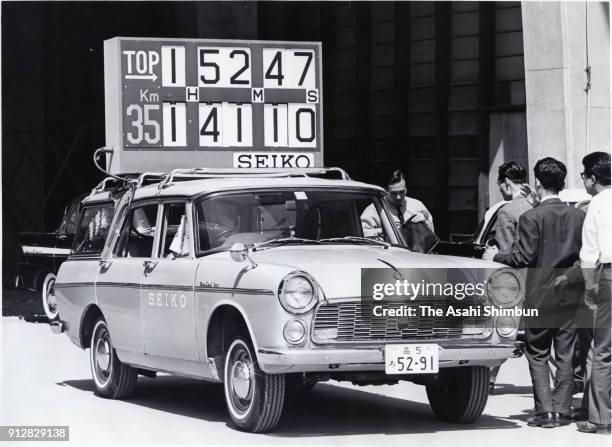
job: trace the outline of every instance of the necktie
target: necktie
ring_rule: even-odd
[[[397,211],[400,224],[401,225],[403,225],[405,222],[404,216],[402,210],[401,211],[401,206],[397,206]]]

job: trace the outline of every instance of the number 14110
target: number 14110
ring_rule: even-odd
[[[130,146],[151,146],[184,147],[195,143],[200,147],[252,147],[254,142],[254,125],[263,127],[263,145],[269,147],[297,147],[311,148],[317,146],[317,118],[315,105],[298,103],[280,104],[264,104],[263,117],[259,116],[254,118],[251,104],[225,103],[198,103],[197,119],[187,116],[187,108],[185,103],[162,103],[160,117],[160,104],[131,104],[126,108],[127,126],[125,130],[127,141]],[[197,131],[197,137],[188,142],[188,134]]]

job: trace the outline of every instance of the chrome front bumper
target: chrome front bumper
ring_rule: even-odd
[[[384,371],[384,347],[377,348],[349,349],[288,349],[284,350],[260,348],[257,353],[261,369],[268,373],[311,372],[357,371]],[[500,345],[466,345],[440,346],[439,357],[439,364],[441,368],[461,366],[496,366],[506,359],[521,356],[523,343],[519,342],[513,342]]]

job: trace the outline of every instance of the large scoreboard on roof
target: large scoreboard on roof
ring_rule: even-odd
[[[315,167],[323,165],[323,134],[321,60],[321,44],[317,42],[283,42],[189,39],[116,38],[104,42],[105,72],[106,145],[114,149],[107,159],[109,170],[114,173],[165,171],[175,168],[210,167],[262,168],[269,167]]]

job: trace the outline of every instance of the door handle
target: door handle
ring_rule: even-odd
[[[112,263],[112,261],[110,260],[100,260],[99,263],[101,269],[108,269]]]
[[[158,264],[158,261],[153,261],[147,260],[143,262],[143,267],[145,268],[145,272],[149,272],[153,270]]]

